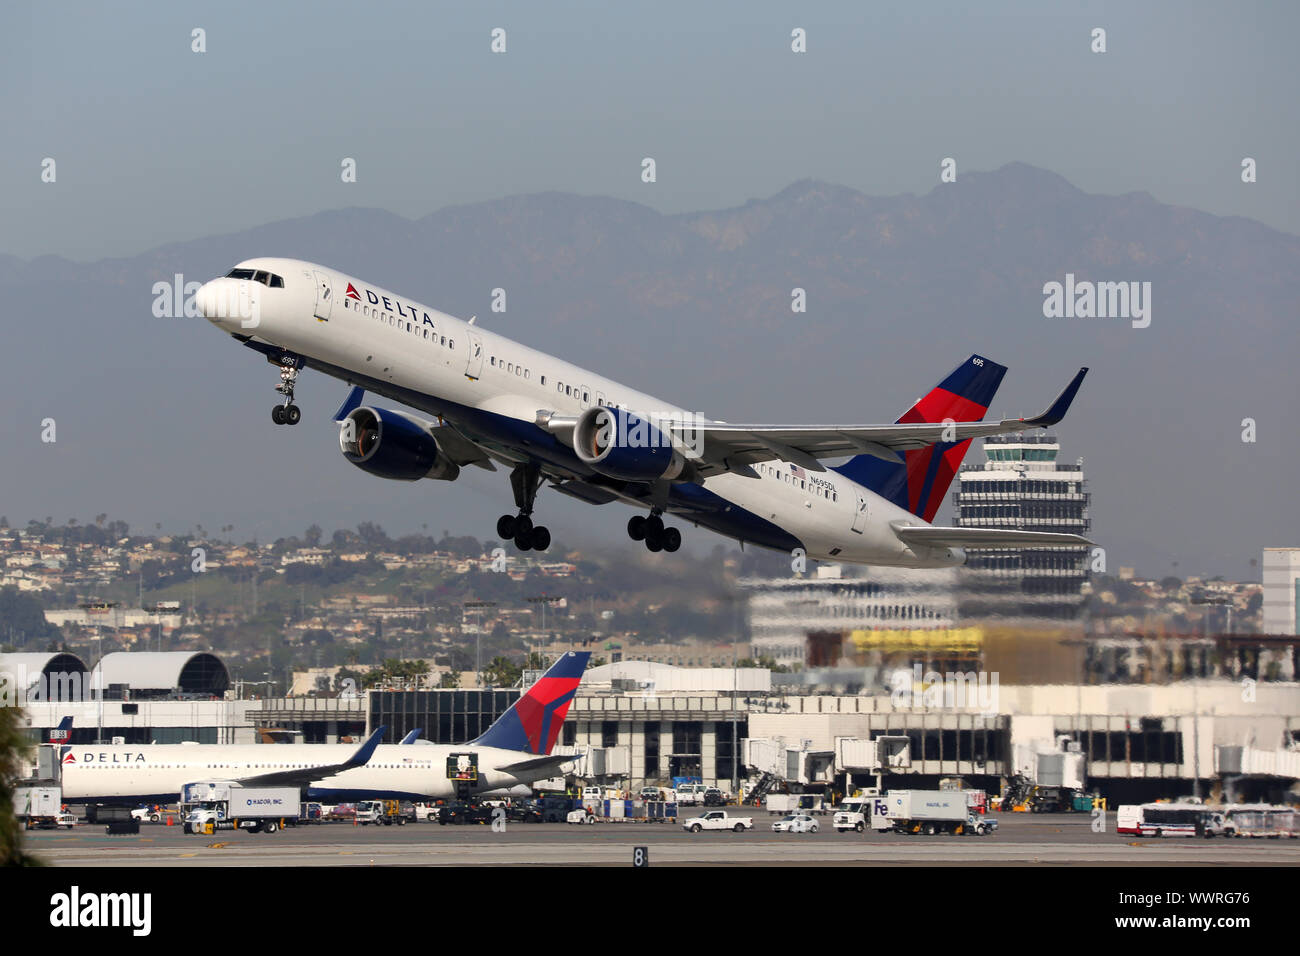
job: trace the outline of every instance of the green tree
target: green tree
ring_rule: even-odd
[[[20,774],[24,755],[30,748],[23,729],[22,711],[15,707],[0,707],[0,866],[22,866],[38,865],[39,861],[22,850],[19,822],[15,814],[13,782]]]
[[[507,658],[497,655],[484,669],[484,676],[487,683],[497,687],[512,686],[519,681],[522,675],[522,669]]]

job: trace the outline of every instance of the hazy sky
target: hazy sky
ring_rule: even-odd
[[[1300,31],[1300,5],[1293,3],[708,3],[275,4],[230,2],[206,4],[5,3],[0,11],[0,115],[6,138],[0,157],[0,252],[25,257],[55,253],[82,260],[135,253],[167,241],[205,236],[342,206],[376,206],[414,217],[448,204],[548,189],[626,197],[667,212],[717,208],[772,194],[798,178],[820,178],[879,194],[928,191],[936,182],[941,158],[955,157],[959,173],[1019,160],[1053,170],[1088,192],[1148,191],[1163,201],[1252,218],[1298,234],[1295,38]],[[1239,164],[1246,155],[1258,161],[1259,182],[1242,184]],[[657,161],[658,182],[642,184],[640,163],[647,155]],[[342,158],[357,159],[358,182],[340,182]],[[806,29],[808,53],[791,53],[791,29]],[[490,32],[505,29],[507,53],[492,54]],[[207,53],[191,53],[192,29],[205,29]],[[1095,27],[1106,29],[1107,53],[1090,51]],[[57,182],[40,182],[45,157],[56,160]]]

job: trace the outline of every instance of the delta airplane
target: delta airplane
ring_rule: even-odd
[[[354,386],[337,414],[343,457],[370,474],[394,480],[455,480],[463,467],[508,468],[517,513],[501,515],[495,533],[523,551],[548,549],[551,532],[533,519],[536,494],[543,485],[591,504],[624,503],[645,511],[628,520],[627,533],[653,552],[678,550],[682,533],[662,520],[666,513],[740,541],[821,560],[918,568],[963,565],[967,549],[1085,546],[1092,542],[1076,534],[998,529],[937,527],[931,523],[972,439],[1054,425],[1063,419],[1088,369],[1081,369],[1045,413],[1028,419],[982,421],[1007,368],[974,354],[892,424],[844,425],[730,424],[703,418],[543,352],[325,266],[287,258],[248,259],[196,291],[194,304],[209,321],[280,368],[282,401],[271,414],[276,424],[298,424],[302,414],[293,397],[300,369],[313,368]],[[432,417],[362,404],[367,390]],[[837,466],[822,460],[848,457]]]
[[[463,745],[379,745],[385,727],[377,728],[361,746],[312,744],[209,745],[199,744],[137,745],[79,745],[65,748],[61,758],[64,802],[125,806],[174,802],[185,784],[211,780],[235,781],[247,786],[298,786],[308,799],[332,803],[383,798],[427,801],[457,796],[458,786],[473,795],[506,790],[554,776],[576,757],[551,754],[590,656],[589,652],[567,652],[479,737]]]

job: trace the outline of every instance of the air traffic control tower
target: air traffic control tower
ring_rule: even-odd
[[[985,462],[966,466],[957,474],[952,498],[957,526],[1087,534],[1090,528],[1089,501],[1081,457],[1071,464],[1058,461],[1060,443],[1054,435],[1009,435],[984,438]],[[1088,573],[1089,549],[1081,547],[1057,547],[1038,550],[974,551],[969,554],[960,608],[963,616],[1066,621],[1077,619],[1084,604],[1082,589]]]

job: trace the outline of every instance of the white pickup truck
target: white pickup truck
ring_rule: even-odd
[[[753,821],[752,817],[729,816],[727,812],[722,810],[708,811],[700,817],[684,820],[681,825],[688,832],[696,833],[702,830],[732,830],[736,832],[742,832],[753,828]]]

